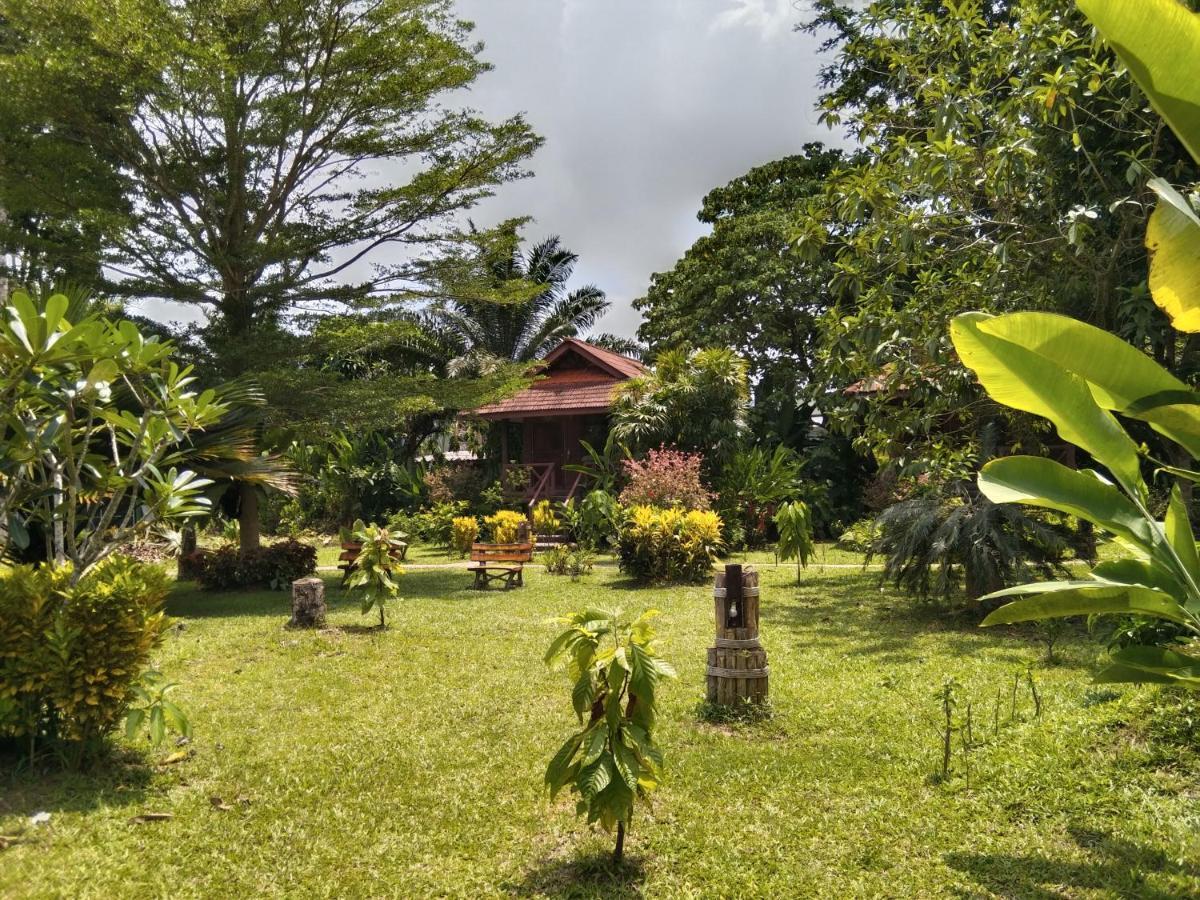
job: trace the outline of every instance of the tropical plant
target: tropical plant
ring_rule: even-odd
[[[44,534],[46,558],[72,564],[72,578],[79,578],[112,551],[165,521],[208,514],[212,505],[203,492],[212,482],[196,474],[200,468],[241,479],[247,484],[270,483],[278,472],[262,461],[251,430],[232,418],[236,405],[253,395],[243,383],[224,390],[198,390],[190,370],[173,362],[171,346],[143,336],[132,322],[113,323],[58,293],[38,302],[23,292],[15,292],[0,321],[0,404],[8,413],[0,428],[0,517],[9,550],[27,548],[32,524]]]
[[[623,511],[616,497],[605,491],[597,489],[587,492],[579,506],[578,521],[574,528],[574,537],[578,543],[594,548],[598,548],[615,543],[623,517]]]
[[[657,714],[657,686],[661,679],[675,677],[675,670],[659,656],[651,623],[658,611],[649,610],[630,623],[619,612],[590,608],[557,620],[568,627],[553,640],[544,657],[548,665],[563,665],[572,684],[571,703],[582,729],[569,737],[549,763],[544,779],[552,800],[564,787],[578,795],[576,814],[586,814],[589,824],[598,822],[608,831],[616,830],[615,862],[622,861],[626,829],[632,820],[635,799],[644,798],[659,784],[664,759],[654,740],[653,731]]]
[[[795,559],[797,566],[797,584],[801,580],[801,568],[807,568],[809,561],[815,554],[815,546],[813,542],[811,520],[808,508],[803,502],[796,501],[782,504],[777,510],[774,519],[779,538],[776,550],[777,561]]]
[[[544,499],[535,504],[531,512],[533,530],[536,535],[547,535],[556,534],[562,527],[562,522],[554,510],[552,503],[548,500]]]
[[[617,549],[621,569],[644,583],[696,583],[708,577],[719,552],[723,548],[721,519],[714,511],[686,510],[676,507],[664,509],[639,504],[628,510],[622,518]]]
[[[798,454],[789,447],[779,445],[769,452],[760,446],[739,450],[727,463],[717,481],[718,507],[726,523],[737,520],[743,526],[748,539],[753,545],[767,540],[768,526],[779,504],[797,497],[801,490],[801,474],[803,463]]]
[[[868,563],[880,555],[884,558],[882,577],[924,600],[937,599],[946,604],[963,589],[969,598],[976,598],[1014,582],[1019,577],[1035,573],[1048,578],[1061,570],[1060,563],[1069,547],[1063,531],[1016,508],[994,504],[967,483],[945,487],[931,487],[885,509],[872,525],[873,539],[867,550]]]
[[[547,573],[553,575],[569,575],[573,581],[591,572],[595,561],[595,553],[586,546],[559,545],[552,548],[541,557]]]
[[[703,486],[701,472],[704,458],[699,453],[686,453],[670,449],[649,450],[644,459],[628,459],[623,463],[627,483],[620,495],[621,503],[627,505],[676,506],[686,509],[709,509],[713,495]]]
[[[738,448],[746,433],[749,404],[748,368],[745,360],[729,349],[690,350],[682,347],[660,353],[651,373],[626,381],[619,389],[612,408],[614,439],[637,451],[667,445],[682,451],[702,453],[710,471],[718,471]]]
[[[154,670],[147,670],[132,688],[130,693],[132,701],[126,715],[124,729],[127,739],[134,740],[145,726],[150,745],[157,747],[161,745],[169,731],[174,731],[184,738],[190,738],[192,732],[190,722],[182,708],[166,697],[178,684],[166,681],[161,673]]]
[[[485,518],[484,523],[490,530],[492,541],[496,543],[512,543],[517,542],[521,526],[527,522],[527,518],[522,514],[511,510],[501,510]]]
[[[212,550],[198,550],[187,559],[185,568],[203,590],[232,590],[255,587],[286,591],[296,579],[312,574],[317,567],[317,550],[312,546],[290,538],[247,551],[242,550],[236,543],[227,543]]]
[[[170,581],[162,567],[138,563],[120,555],[109,555],[77,579],[70,565],[15,566],[0,572],[0,736],[14,738],[33,758],[39,741],[61,751],[67,761],[76,766],[98,752],[103,742],[133,710],[152,704],[142,680],[149,667],[151,653],[161,644],[168,625],[162,609]],[[162,724],[179,727],[183,718],[168,715],[164,706]],[[134,711],[132,732],[141,725]]]
[[[1092,471],[1074,471],[1047,459],[1019,456],[991,461],[979,474],[980,489],[995,502],[1015,502],[1051,508],[1079,516],[1113,535],[1132,555],[1095,565],[1088,580],[1022,585],[993,596],[1014,599],[984,619],[989,624],[1100,614],[1133,615],[1172,622],[1200,636],[1200,559],[1181,486],[1200,479],[1200,474],[1178,465],[1158,464],[1158,471],[1175,478],[1164,521],[1149,512],[1149,490],[1142,476],[1142,450],[1112,413],[1145,423],[1190,459],[1200,456],[1200,394],[1145,355],[1109,333],[1065,317],[1029,312],[996,317],[975,313],[956,317],[950,329],[956,350],[995,401],[1050,419],[1061,437],[1075,444],[1106,468],[1112,480]],[[1196,47],[1200,46],[1200,16],[1173,0],[1080,0],[1080,6],[1114,47],[1136,81],[1191,154],[1200,160],[1200,88],[1191,76]],[[1200,331],[1200,301],[1195,262],[1200,244],[1200,222],[1190,201],[1161,180],[1152,185],[1160,198],[1148,225],[1146,244],[1151,249],[1150,286],[1154,300],[1182,331]],[[1172,647],[1130,644],[1112,653],[1112,663],[1098,676],[1101,681],[1153,682],[1200,689],[1200,658]]]
[[[623,474],[623,461],[630,459],[632,455],[627,447],[617,440],[611,429],[606,438],[604,446],[599,450],[589,442],[582,439],[578,442],[589,460],[585,463],[572,463],[564,465],[565,470],[582,474],[588,479],[588,485],[591,489],[604,491],[613,495]]]
[[[591,284],[568,291],[567,286],[578,259],[578,255],[563,247],[558,236],[548,237],[522,253],[518,236],[514,228],[510,245],[501,244],[500,251],[487,268],[498,289],[508,285],[525,285],[530,296],[503,303],[453,299],[441,302],[432,309],[429,317],[432,324],[457,336],[462,356],[479,360],[497,359],[527,362],[539,360],[565,339],[587,331],[611,306],[603,291]]]
[[[355,560],[356,565],[346,582],[347,587],[358,590],[361,598],[363,616],[373,608],[378,608],[381,629],[386,627],[385,616],[385,605],[399,596],[399,587],[392,577],[403,573],[397,561],[405,545],[400,536],[383,526],[366,524],[358,519],[350,530],[343,530],[342,538],[360,544],[360,551]]]
[[[479,523],[477,518],[473,516],[457,516],[452,519],[451,547],[461,558],[469,553],[473,544],[477,541],[479,533]]]

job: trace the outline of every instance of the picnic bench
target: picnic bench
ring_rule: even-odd
[[[362,548],[361,542],[342,541],[338,569],[343,571],[342,586],[344,587],[349,577],[357,567],[357,560]],[[405,543],[393,550],[390,555],[393,562],[399,563],[405,561],[408,545]]]
[[[487,589],[493,581],[503,580],[506,590],[515,587],[523,586],[523,565],[532,560],[534,547],[530,541],[519,543],[473,543],[471,551],[469,571],[473,572],[475,576],[474,589]]]

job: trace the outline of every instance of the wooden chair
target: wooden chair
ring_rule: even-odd
[[[357,567],[357,560],[362,548],[361,542],[342,541],[338,569],[343,571],[341,583],[344,588],[349,577]],[[406,558],[408,544],[402,545],[391,553],[393,562],[403,562]]]
[[[487,589],[493,581],[503,581],[506,590],[523,585],[523,565],[532,560],[534,546],[529,542],[504,544],[476,543],[472,545],[469,570],[475,574],[474,589]]]

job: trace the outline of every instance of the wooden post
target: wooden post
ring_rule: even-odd
[[[758,575],[752,568],[728,564],[725,571],[716,575],[714,591],[714,608],[716,623],[715,646],[708,649],[707,686],[707,700],[718,705],[734,705],[742,703],[761,703],[767,700],[769,671],[766,654],[759,641],[759,598]]]
[[[292,582],[292,617],[287,627],[307,628],[324,626],[326,613],[324,583],[322,579],[315,577],[305,577]]]

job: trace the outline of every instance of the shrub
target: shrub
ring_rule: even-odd
[[[651,620],[658,612],[652,609],[631,623],[621,618],[619,613],[589,608],[560,620],[567,628],[551,644],[544,658],[548,665],[564,663],[572,683],[571,702],[582,729],[570,736],[549,763],[544,779],[552,799],[564,787],[579,795],[576,811],[610,831],[617,829],[614,861],[621,862],[626,827],[631,821],[635,799],[643,799],[658,785],[663,757],[652,736],[657,712],[655,690],[660,679],[675,677],[675,670],[657,654]]]
[[[575,541],[598,549],[606,544],[615,544],[623,513],[617,499],[611,494],[602,490],[593,490],[586,495],[579,506],[577,523],[575,527]]]
[[[431,503],[448,503],[456,501],[473,501],[486,486],[485,474],[478,466],[467,464],[446,464],[430,470],[423,476],[428,498]]]
[[[836,543],[839,549],[865,553],[869,551],[875,539],[877,530],[874,518],[866,518],[855,522],[840,535]]]
[[[730,460],[719,478],[719,509],[727,524],[740,523],[746,541],[753,545],[761,545],[768,540],[771,522],[779,504],[797,497],[801,489],[800,474],[803,466],[797,452],[780,444],[770,453],[759,447],[738,451]]]
[[[200,587],[206,590],[232,590],[250,587],[265,587],[275,590],[286,590],[294,580],[313,573],[316,569],[317,552],[314,547],[292,539],[288,539],[243,553],[236,544],[225,544],[211,551],[197,551],[188,558],[187,563]]]
[[[623,505],[644,505],[706,510],[711,506],[712,496],[701,483],[701,467],[704,459],[700,454],[688,453],[668,449],[650,450],[645,460],[625,460],[624,467],[628,483],[619,497]]]
[[[536,504],[532,511],[533,531],[539,535],[557,534],[562,529],[562,522],[554,511],[550,500],[543,499]]]
[[[492,543],[512,543],[517,541],[520,526],[527,521],[526,517],[520,513],[508,510],[502,510],[484,519],[484,524],[489,527]]]
[[[619,536],[618,551],[621,569],[640,581],[650,583],[697,582],[707,578],[722,546],[721,537],[722,521],[715,512],[695,510],[687,511],[677,508],[664,509],[641,505],[629,510],[624,519]]]
[[[453,530],[453,520],[465,514],[468,505],[464,500],[444,503],[438,503],[429,508],[423,509],[411,518],[410,530],[423,540],[444,547],[450,547]]]
[[[573,581],[584,575],[591,573],[594,563],[594,553],[586,547],[560,545],[552,548],[541,556],[544,565],[548,574],[555,575],[570,575]]]
[[[452,549],[456,551],[460,557],[466,555],[478,538],[479,532],[479,522],[474,516],[460,516],[452,519],[452,537],[451,541]]]
[[[0,735],[18,740],[33,753],[38,739],[62,746],[68,759],[78,764],[120,725],[146,674],[152,651],[161,644],[167,622],[162,607],[171,581],[162,568],[111,555],[72,584],[71,566],[16,566],[0,574]],[[169,723],[182,730],[186,726],[176,708],[167,706]]]

